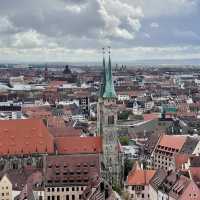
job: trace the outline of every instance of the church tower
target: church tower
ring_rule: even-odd
[[[123,158],[122,153],[120,150],[120,144],[118,140],[117,129],[117,115],[118,111],[116,102],[117,98],[113,82],[112,71],[110,51],[109,47],[108,64],[106,68],[105,56],[105,52],[103,48],[103,68],[102,81],[100,90],[100,94],[98,102],[97,113],[97,134],[102,137],[103,143],[103,153],[102,157],[103,169],[104,178],[111,184],[117,186],[121,186],[123,181]]]

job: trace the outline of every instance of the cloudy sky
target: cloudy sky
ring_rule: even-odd
[[[149,59],[193,59],[200,58],[200,0],[0,0],[0,61],[63,61],[76,62],[99,61],[102,46],[111,46],[114,61],[125,61]]]

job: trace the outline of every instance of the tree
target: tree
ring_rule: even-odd
[[[123,112],[119,112],[118,115],[118,119],[121,120],[128,120],[129,114],[130,116],[130,111],[121,111]]]
[[[122,191],[119,185],[114,181],[112,185],[113,190],[117,192],[117,193],[121,195]]]
[[[128,136],[120,136],[119,139],[120,143],[122,146],[126,146],[129,145],[129,140]]]
[[[131,170],[132,170],[133,164],[133,160],[125,159],[124,162],[124,176],[125,180],[126,178]]]

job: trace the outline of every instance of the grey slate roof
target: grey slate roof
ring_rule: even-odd
[[[200,167],[200,156],[193,156],[195,157],[190,157],[190,167]]]
[[[199,141],[197,138],[189,137],[187,137],[186,141],[183,146],[180,152],[180,153],[187,154],[192,154],[194,151]]]
[[[153,177],[150,181],[151,186],[156,190],[159,190],[157,189],[161,186],[167,175],[167,171],[163,169],[158,169]]]

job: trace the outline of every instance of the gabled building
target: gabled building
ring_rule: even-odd
[[[52,156],[48,156],[46,160],[45,171],[45,179],[44,192],[46,197],[45,200],[55,199],[66,200],[75,200],[82,199],[82,195],[85,190],[90,184],[93,181],[92,178],[100,179],[101,175],[100,168],[100,158],[97,153],[93,155],[66,155]]]
[[[3,200],[12,200],[13,196],[12,195],[12,184],[10,180],[7,175],[8,174],[4,174],[1,178],[0,176],[0,199]]]
[[[166,170],[171,170],[171,169],[175,170],[174,160],[174,156],[181,151],[182,148],[186,140],[186,137],[184,136],[176,136],[166,135],[162,135],[161,134],[160,139],[154,150],[152,154],[153,158],[153,167],[156,169],[163,168]]]
[[[196,200],[200,198],[200,193],[199,189],[195,183],[194,181],[187,177],[176,172],[165,172],[165,170],[159,170],[161,171],[157,171],[157,172],[150,182],[150,199],[153,200]]]
[[[158,200],[158,191],[165,178],[167,175],[167,171],[163,169],[158,169],[152,178],[149,183],[149,188],[150,200]]]
[[[131,199],[136,200],[140,200],[144,199],[147,200],[150,198],[149,189],[149,183],[152,178],[156,172],[155,170],[143,170],[137,163],[136,166],[132,169],[127,178],[125,185],[126,191],[128,192],[130,200]]]
[[[197,156],[200,152],[200,149],[199,144],[200,146],[199,139],[197,138],[184,135],[161,135],[159,140],[155,147],[154,151],[152,153],[153,163],[153,167],[156,169],[162,168],[166,170],[176,170],[176,158],[178,154],[182,154],[187,155],[197,154]]]

